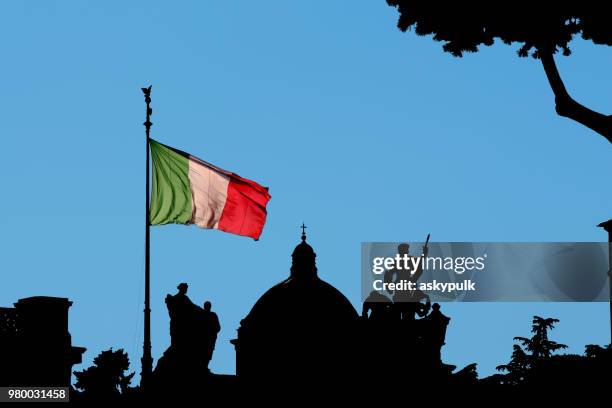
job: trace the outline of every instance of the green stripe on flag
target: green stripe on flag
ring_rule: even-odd
[[[192,197],[188,175],[189,165],[188,158],[180,153],[150,138],[150,144],[152,163],[153,182],[150,209],[150,219],[151,225],[156,225],[172,223],[185,224],[191,220],[192,214]]]

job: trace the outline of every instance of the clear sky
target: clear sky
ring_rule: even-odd
[[[210,299],[223,324],[212,365],[213,372],[234,373],[234,351],[230,343],[241,320],[264,290],[288,276],[291,249],[299,242],[299,224],[308,224],[308,239],[318,253],[319,276],[341,289],[359,310],[359,253],[361,241],[420,241],[430,232],[432,241],[603,241],[608,237],[595,225],[612,217],[610,145],[600,136],[554,113],[553,97],[538,60],[517,58],[514,47],[499,45],[458,60],[442,52],[440,43],[396,30],[397,13],[383,1],[263,1],[99,2],[49,1],[3,2],[0,8],[0,101],[2,142],[0,220],[1,268],[0,307],[31,295],[66,296],[75,302],[69,315],[73,344],[88,347],[81,370],[103,349],[124,347],[138,372],[141,354],[144,251],[144,102],[140,87],[153,84],[153,138],[271,187],[268,222],[260,241],[186,226],[155,227],[152,231],[152,334],[155,359],[169,345],[168,320],[163,298],[182,281],[189,282],[191,299],[200,304]],[[451,317],[443,359],[459,366],[478,361],[480,375],[492,374],[495,366],[508,360],[514,335],[528,335],[532,314],[562,319],[552,336],[579,354],[587,343],[608,343],[608,304],[443,304],[443,311]],[[580,101],[603,112],[612,113],[612,53],[606,48],[575,40],[571,58],[558,57],[559,68],[569,90]]]

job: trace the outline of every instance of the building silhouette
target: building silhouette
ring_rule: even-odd
[[[456,366],[443,364],[440,355],[449,319],[440,312],[440,307],[436,304],[433,312],[421,319],[405,321],[396,318],[395,307],[399,306],[390,300],[383,302],[376,296],[377,301],[366,304],[363,310],[372,309],[372,313],[359,315],[346,297],[338,290],[318,276],[315,251],[306,241],[306,236],[303,230],[301,240],[292,253],[292,264],[289,277],[264,293],[241,322],[237,331],[238,337],[231,341],[236,350],[236,375],[242,385],[261,390],[273,383],[284,390],[333,388],[336,393],[342,388],[338,378],[349,388],[368,384],[371,375],[385,373],[389,384],[409,380],[414,383],[447,380]]]
[[[82,355],[86,349],[82,347],[74,347],[71,343],[71,336],[68,330],[68,309],[73,303],[66,298],[38,296],[20,299],[15,303],[13,308],[0,308],[0,386],[70,386],[72,366],[81,363]]]
[[[272,381],[277,384],[291,385],[299,379],[309,378],[312,386],[328,378],[346,372],[351,354],[353,337],[352,332],[358,319],[358,315],[351,303],[341,292],[328,283],[318,277],[315,260],[316,255],[313,249],[306,241],[306,236],[303,231],[301,241],[292,254],[292,264],[289,277],[264,293],[238,327],[238,338],[232,341],[236,351],[236,373],[243,383],[252,384]]]

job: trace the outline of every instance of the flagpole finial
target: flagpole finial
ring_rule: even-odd
[[[150,129],[153,123],[150,120],[150,116],[152,115],[153,111],[151,107],[150,108],[151,98],[151,92],[152,86],[147,87],[149,88],[141,88],[145,98],[146,108],[146,121],[142,124],[145,126],[146,130],[147,140],[149,136]]]
[[[306,241],[306,237],[305,230],[307,228],[303,222],[301,226],[302,230],[301,239],[304,243]]]
[[[148,86],[150,87],[142,88],[141,88],[145,96],[145,97],[149,97],[151,92],[152,86]]]

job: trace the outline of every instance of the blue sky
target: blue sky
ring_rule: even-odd
[[[180,281],[188,281],[193,301],[211,300],[223,325],[212,364],[213,371],[232,373],[235,363],[231,340],[241,319],[265,290],[288,275],[291,251],[299,241],[299,224],[308,224],[309,241],[317,251],[320,276],[342,290],[359,310],[359,253],[361,241],[419,241],[430,232],[432,241],[605,241],[606,235],[594,225],[611,217],[610,146],[602,137],[554,113],[553,96],[538,60],[517,58],[514,47],[498,45],[458,60],[442,52],[440,43],[396,30],[397,13],[383,1],[287,2],[262,1],[100,2],[44,1],[2,3],[0,7],[2,140],[0,222],[1,268],[0,305],[7,306],[21,297],[36,295],[66,296],[74,301],[69,320],[74,345],[88,347],[81,370],[103,349],[124,347],[138,372],[141,353],[144,250],[144,105],[140,86],[153,84],[153,137],[270,187],[269,219],[260,241],[190,227],[166,226],[152,229],[153,356],[157,359],[169,344],[168,320],[163,299]],[[609,342],[608,304],[487,303],[442,305],[451,319],[443,359],[459,366],[478,361],[481,376],[509,358],[513,336],[528,334],[532,314],[561,318],[553,339],[570,345],[569,352],[582,352],[585,344]],[[594,109],[612,113],[610,97],[612,54],[609,49],[575,40],[571,58],[557,57],[559,68],[573,97]]]

